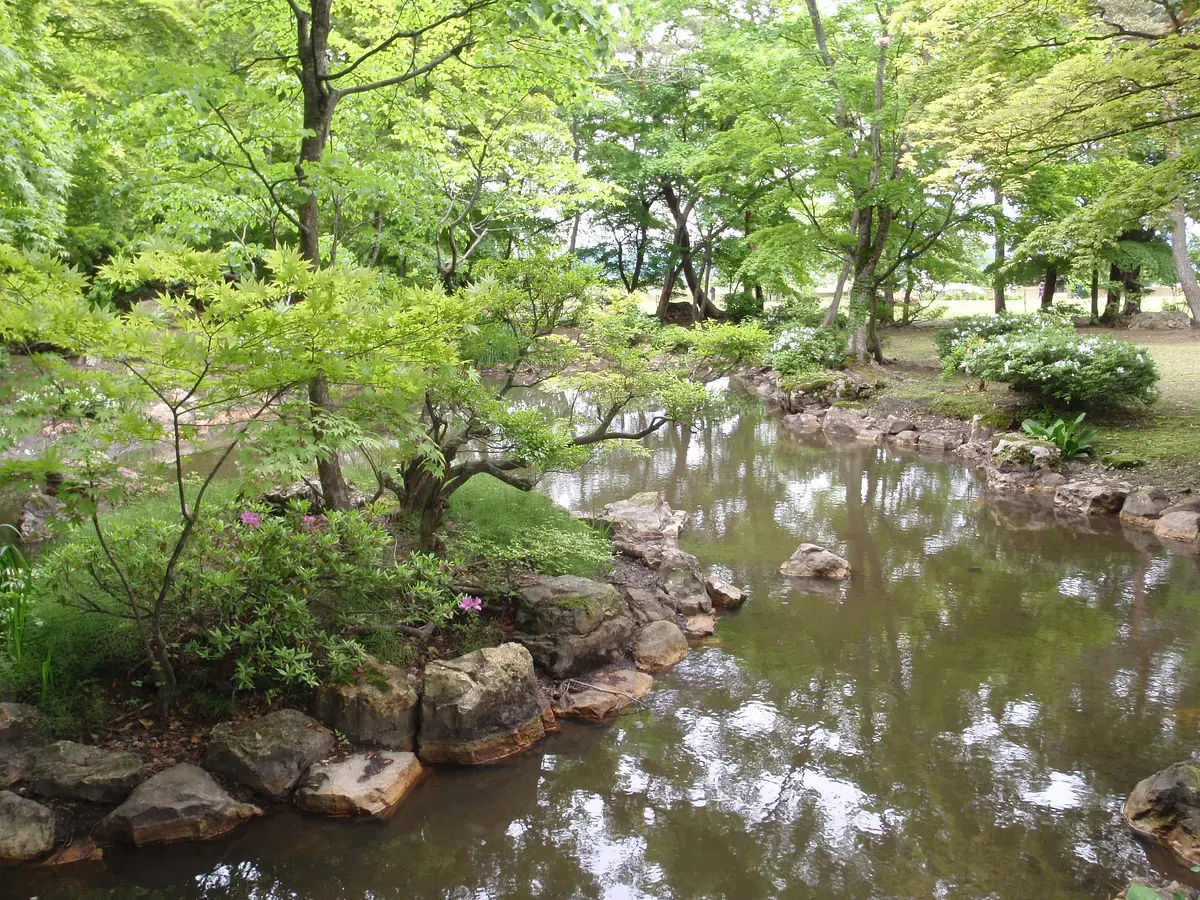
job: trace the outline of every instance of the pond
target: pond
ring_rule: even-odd
[[[755,407],[708,427],[659,434],[644,455],[617,451],[580,474],[554,476],[543,487],[557,500],[584,511],[641,490],[664,490],[671,505],[692,514],[685,545],[708,568],[752,589],[752,599],[676,669],[659,677],[647,707],[606,726],[570,725],[516,761],[484,769],[437,769],[387,823],[340,824],[280,811],[214,844],[110,853],[103,864],[50,872],[20,871],[0,875],[0,896],[52,898],[571,898],[1107,898],[1149,865],[1119,819],[1122,801],[1135,782],[1168,763],[1192,755],[1200,717],[1200,563],[1108,521],[1090,530],[1062,525],[1043,507],[985,500],[982,482],[960,465],[853,444],[831,447],[782,435],[773,416]],[[776,571],[802,540],[843,552],[856,571],[849,583],[802,586]]]

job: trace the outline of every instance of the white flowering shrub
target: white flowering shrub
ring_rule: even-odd
[[[847,351],[847,335],[838,329],[803,326],[793,326],[781,331],[772,348],[772,366],[783,375],[792,377],[819,372],[825,369],[840,368]]]
[[[944,374],[948,375],[960,371],[966,349],[982,341],[1001,335],[1014,335],[1042,331],[1048,328],[1061,329],[1064,323],[1051,315],[1040,313],[1031,316],[1004,312],[997,314],[990,314],[962,317],[951,320],[946,327],[938,330],[935,335],[935,342]]]
[[[1094,408],[1151,403],[1158,399],[1156,384],[1160,375],[1146,348],[1123,341],[1096,335],[1081,336],[1064,330],[1045,330],[1014,335],[1000,335],[987,340],[978,340],[964,347],[960,370],[973,377],[1006,384],[1038,401],[1061,407]]]

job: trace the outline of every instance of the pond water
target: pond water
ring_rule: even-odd
[[[854,444],[833,447],[780,434],[775,418],[755,408],[713,426],[658,435],[644,456],[618,451],[579,475],[552,477],[544,487],[556,500],[585,511],[641,490],[664,490],[671,505],[692,514],[685,545],[708,568],[753,591],[743,611],[719,620],[718,635],[657,681],[647,708],[605,726],[570,725],[516,761],[481,769],[439,769],[422,782],[389,823],[346,824],[278,812],[214,844],[110,853],[104,863],[54,872],[0,872],[0,896],[55,898],[545,898],[1107,898],[1149,865],[1119,820],[1120,805],[1135,782],[1168,763],[1191,755],[1200,732],[1200,563],[1108,521],[1094,531],[1058,524],[1047,509],[988,501],[974,473],[956,465]],[[856,570],[848,584],[801,586],[776,573],[801,540],[843,551]]]

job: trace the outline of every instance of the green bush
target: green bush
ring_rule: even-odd
[[[734,322],[740,322],[750,319],[763,317],[764,311],[763,299],[756,296],[752,290],[742,290],[727,295],[724,299],[725,314]]]
[[[1092,442],[1096,436],[1096,429],[1083,425],[1086,413],[1081,413],[1073,421],[1067,422],[1060,418],[1046,424],[1032,419],[1023,420],[1021,428],[1023,432],[1039,440],[1048,441],[1058,447],[1066,460],[1089,455],[1092,449]]]
[[[949,321],[946,327],[935,332],[935,345],[945,373],[953,373],[961,367],[963,355],[967,347],[987,339],[1001,335],[1023,333],[1041,328],[1045,324],[1035,317],[1008,313],[1000,313],[960,317]]]
[[[960,369],[967,374],[984,380],[1005,383],[1036,401],[1059,407],[1101,408],[1154,402],[1158,395],[1155,386],[1159,376],[1154,362],[1145,348],[1112,338],[1092,335],[1084,336],[1061,330],[1045,330],[1040,332],[1000,336],[966,345]]]
[[[790,378],[794,378],[841,366],[847,351],[847,335],[839,329],[801,326],[793,326],[783,331],[776,340],[772,352],[772,365],[781,374]]]
[[[817,327],[821,325],[825,315],[825,307],[815,295],[802,295],[786,298],[770,306],[766,311],[764,317],[767,328],[777,333],[794,326]],[[844,314],[840,319],[840,324],[844,324]]]

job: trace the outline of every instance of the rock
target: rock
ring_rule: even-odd
[[[38,862],[38,868],[52,868],[82,862],[94,862],[103,859],[103,853],[92,838],[84,838],[73,842]]]
[[[995,439],[991,453],[991,466],[1001,473],[1008,473],[1022,471],[1056,470],[1061,463],[1061,452],[1058,447],[1051,443],[1013,434],[1004,434]]]
[[[1130,484],[1122,482],[1098,481],[1078,481],[1064,484],[1057,488],[1054,497],[1055,506],[1080,512],[1085,515],[1114,514],[1119,512],[1132,489]]]
[[[745,593],[735,586],[714,576],[710,575],[705,581],[705,587],[714,607],[725,608],[738,608],[745,602]]]
[[[27,496],[22,505],[18,523],[18,529],[22,542],[31,544],[42,541],[50,536],[51,524],[66,508],[65,503],[56,498],[40,492],[34,492]]]
[[[970,442],[979,443],[989,447],[994,433],[992,429],[982,424],[982,416],[977,414],[972,417],[968,441]]]
[[[336,743],[328,729],[299,710],[285,709],[239,723],[222,723],[212,728],[212,736],[204,760],[205,768],[224,775],[277,801],[286,800],[308,766],[332,752]]]
[[[815,544],[803,543],[795,552],[779,569],[782,574],[800,577],[839,579],[850,578],[851,565],[843,558]]]
[[[899,446],[916,446],[919,440],[920,435],[918,431],[914,430],[900,432],[893,437],[893,441]]]
[[[1145,312],[1133,314],[1129,317],[1127,327],[1131,330],[1171,330],[1189,328],[1193,325],[1190,313],[1179,311],[1160,311],[1158,312]]]
[[[2,702],[0,706],[0,744],[13,744],[30,740],[36,736],[39,722],[39,715],[37,709],[31,705],[20,703]]]
[[[638,668],[650,672],[656,672],[678,663],[687,656],[688,644],[683,633],[673,621],[659,621],[647,625],[636,637],[633,650],[633,657]]]
[[[118,803],[126,798],[133,789],[147,777],[148,770],[145,764],[135,753],[117,752],[67,741],[59,741],[37,751],[28,778],[32,792],[47,797],[103,803]]]
[[[1066,477],[1056,472],[1045,470],[1026,470],[1011,472],[1002,472],[989,465],[985,467],[988,488],[999,492],[1016,491],[1054,493],[1059,487],[1067,482]]]
[[[1174,507],[1164,510],[1153,529],[1156,536],[1183,543],[1197,543],[1200,539],[1200,512],[1182,511],[1173,511]]]
[[[155,775],[138,785],[127,800],[100,822],[95,833],[98,838],[129,843],[141,846],[218,838],[230,832],[246,821],[263,813],[258,807],[235,801],[206,771],[187,763],[181,763]]]
[[[882,430],[889,436],[894,436],[906,431],[914,431],[918,430],[916,424],[905,418],[893,415],[889,415],[886,419]]]
[[[806,405],[801,411],[805,414],[810,415],[822,422],[828,411],[828,407],[818,404]]]
[[[6,789],[17,782],[27,778],[32,766],[37,747],[31,744],[17,743],[10,744],[0,744],[0,790]]]
[[[865,443],[882,444],[885,439],[885,435],[883,431],[869,428],[859,432],[855,437],[856,440]]]
[[[920,433],[916,445],[921,449],[941,451],[951,451],[964,444],[964,437],[962,433],[957,431],[927,431]]]
[[[621,501],[605,505],[600,521],[610,526],[614,543],[631,545],[648,541],[660,541],[664,539],[677,539],[686,521],[686,513],[672,510],[661,493],[643,492]]]
[[[385,818],[391,815],[425,771],[414,753],[406,752],[370,751],[355,754],[343,759],[317,763],[310,767],[295,793],[295,803],[301,810],[333,817],[370,816]]]
[[[809,433],[821,430],[823,418],[807,413],[797,413],[784,416],[781,421],[781,426],[786,430],[797,432]]]
[[[987,459],[989,451],[988,443],[973,440],[965,443],[953,450],[954,455],[967,462],[977,463]]]
[[[715,634],[715,617],[711,614],[699,614],[686,617],[684,632],[686,636],[693,637],[708,637]]]
[[[1172,505],[1163,510],[1163,515],[1171,513],[1182,512],[1200,512],[1200,499],[1194,499]]]
[[[482,649],[448,661],[434,661],[426,664],[420,729],[418,739],[418,754],[424,763],[480,764],[495,761],[523,751],[542,738],[546,731],[544,715],[550,710],[535,677],[532,657],[526,648],[517,643],[508,643],[499,647]]]
[[[655,591],[643,588],[625,587],[624,593],[636,624],[641,625],[656,621],[673,619],[673,611],[669,610],[659,599],[660,595]]]
[[[317,694],[312,711],[314,717],[329,728],[344,735],[351,743],[376,746],[394,750],[413,750],[415,743],[419,698],[418,693],[407,671],[369,658],[362,668],[362,674],[351,684],[326,686]]]
[[[1128,825],[1137,833],[1162,843],[1177,854],[1190,865],[1200,864],[1200,762],[1192,760],[1176,763],[1138,783],[1124,804],[1123,815]]]
[[[19,796],[9,791],[0,791],[0,862],[9,863],[30,861],[48,853],[53,849],[55,837],[54,814],[50,809],[36,802]]]
[[[664,552],[658,566],[658,577],[659,583],[666,595],[668,605],[680,614],[687,615],[712,611],[712,603],[704,584],[696,557],[673,546]]]
[[[823,430],[826,434],[850,436],[855,436],[866,428],[864,412],[858,410],[835,407],[831,407],[827,412],[822,425]]]
[[[522,590],[518,608],[517,625],[522,630],[511,637],[530,651],[535,663],[557,678],[564,678],[599,667],[623,655],[623,649],[632,636],[634,624],[629,608],[613,585],[575,576],[560,576],[552,578],[540,578]]]
[[[554,706],[555,713],[564,718],[575,718],[593,721],[599,721],[619,713],[646,695],[652,686],[654,680],[650,675],[634,670],[623,669],[596,673],[587,679],[588,685],[578,692],[565,694]]]
[[[262,494],[262,500],[278,512],[283,513],[291,503],[304,502],[309,505],[309,513],[318,514],[324,510],[324,501],[322,489],[319,483],[311,483],[300,480],[272,488]]]

